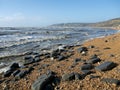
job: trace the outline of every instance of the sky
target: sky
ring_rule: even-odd
[[[96,22],[108,20],[113,18],[117,18],[120,17],[120,0],[0,0],[0,27],[4,26],[5,27],[11,26],[14,27],[37,27],[46,26],[58,23],[65,23],[82,22],[86,23],[89,22]]]

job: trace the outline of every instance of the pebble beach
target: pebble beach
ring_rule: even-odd
[[[41,54],[37,53],[29,53],[29,54],[17,57],[19,59],[23,59],[23,61],[24,65],[22,66],[15,62],[10,66],[8,71],[1,73],[0,78],[0,86],[1,90],[88,90],[89,87],[89,90],[119,90],[120,88],[120,49],[120,33],[116,33],[118,34],[115,34],[100,38],[97,38],[87,41],[80,45],[59,47],[60,48],[50,53],[45,53]],[[12,57],[14,58],[8,58],[11,59],[16,59],[16,57]]]

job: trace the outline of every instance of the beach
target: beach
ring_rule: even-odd
[[[14,70],[18,70],[23,71],[28,70],[32,67],[33,69],[30,70],[30,72],[25,74],[24,77],[19,77],[19,78],[12,75],[8,77],[5,77],[3,73],[0,76],[0,86],[1,90],[34,90],[33,84],[37,79],[38,81],[38,77],[51,71],[55,73],[54,78],[56,80],[56,84],[55,82],[50,83],[52,82],[47,83],[41,87],[49,88],[49,90],[53,90],[52,87],[54,87],[54,90],[104,90],[102,89],[109,90],[118,90],[120,89],[119,85],[120,75],[120,50],[119,51],[120,45],[120,33],[115,34],[104,37],[98,38],[96,38],[85,42],[81,45],[69,46],[61,47],[60,46],[59,51],[55,51],[56,53],[55,55],[53,54],[47,53],[39,55],[37,53],[37,58],[38,57],[41,59],[39,61],[31,63],[26,64],[25,67],[21,67]],[[100,71],[98,66],[106,62],[107,62],[109,62],[105,65],[108,65],[107,69],[108,68],[110,67],[110,69],[101,70]],[[77,79],[73,77],[73,78],[69,76],[69,74],[74,76],[77,73],[79,76],[84,74],[84,77],[80,78],[77,77]],[[90,68],[84,69],[88,71],[86,71],[81,67],[85,65],[86,65],[89,64],[93,66],[93,68]],[[89,61],[93,58],[98,58],[101,60],[94,62],[96,63],[89,63]],[[35,56],[36,54],[29,54],[29,56]],[[66,79],[65,75],[68,75],[69,78]],[[20,57],[23,59],[27,55]],[[105,78],[109,78],[109,80],[107,79]],[[114,65],[112,66],[108,66],[111,65]],[[104,69],[104,64],[103,67]]]

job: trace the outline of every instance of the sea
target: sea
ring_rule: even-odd
[[[9,28],[0,28],[0,73],[7,71],[9,68],[9,64],[10,66],[13,62],[17,62],[20,64],[21,60],[20,62],[17,58],[11,58],[11,60],[7,59],[9,60],[4,59],[4,57],[10,57],[23,55],[27,53],[42,53],[52,51],[62,46],[74,46],[83,44],[86,41],[96,38],[98,38],[114,34],[120,31],[118,30],[109,29],[101,28],[81,27],[48,27],[44,28]]]
[[[6,29],[8,30],[2,29],[0,31],[0,57],[12,56],[17,55],[22,55],[26,53],[33,52],[40,53],[44,50],[49,51],[49,50],[53,50],[59,47],[59,46],[66,45],[79,45],[86,41],[94,38],[101,37],[117,33],[119,31],[110,29],[97,28],[95,28],[85,27],[87,28],[79,27],[49,27],[45,28],[31,28],[13,29]]]

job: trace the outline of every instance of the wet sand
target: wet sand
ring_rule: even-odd
[[[90,40],[81,45],[77,46],[69,47],[65,48],[66,52],[61,52],[61,55],[67,56],[68,57],[63,60],[59,61],[57,59],[51,60],[51,58],[44,55],[39,57],[41,58],[41,60],[40,62],[32,63],[34,64],[27,65],[25,65],[29,67],[31,66],[35,69],[29,74],[19,80],[15,81],[13,76],[3,78],[2,76],[4,76],[1,73],[0,78],[0,89],[3,90],[31,90],[31,86],[37,78],[41,75],[46,73],[48,69],[56,73],[56,76],[61,80],[59,84],[54,86],[55,90],[120,90],[120,86],[118,86],[114,84],[105,83],[101,81],[101,79],[106,78],[112,78],[120,80],[120,33],[118,33],[113,35],[112,35],[101,38],[97,38],[92,40]],[[82,74],[81,73],[80,66],[83,65],[83,62],[78,62],[75,64],[74,65],[74,61],[76,58],[80,58],[82,60],[86,60],[84,61],[90,60],[91,56],[95,55],[96,54],[101,60],[102,61],[94,64],[95,67],[106,61],[111,61],[117,64],[118,65],[111,70],[103,72],[98,71],[94,69],[91,70],[95,73],[91,73],[91,74],[86,76],[83,80],[82,80],[62,81],[61,78],[63,74],[67,73],[71,73],[73,72]],[[88,50],[84,55],[80,53],[78,53],[77,49],[84,46],[88,48]],[[90,75],[96,76],[100,76],[97,78],[90,78]],[[45,65],[45,67],[41,67],[44,65]],[[27,69],[26,67],[25,69]]]

